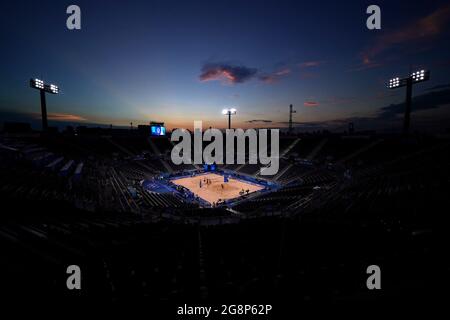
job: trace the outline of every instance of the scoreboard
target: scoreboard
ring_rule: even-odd
[[[151,136],[165,136],[166,132],[166,127],[165,129],[164,123],[151,123],[150,127],[151,131]]]

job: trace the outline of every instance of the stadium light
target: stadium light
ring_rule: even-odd
[[[223,115],[228,115],[228,129],[231,129],[231,116],[236,114],[237,110],[234,108],[225,108],[227,109],[223,109],[222,112]]]
[[[403,78],[398,77],[390,79],[387,87],[390,89],[395,89],[406,86],[406,95],[405,110],[403,130],[404,133],[407,134],[409,133],[410,121],[411,105],[412,101],[412,87],[414,84],[429,80],[430,76],[430,71],[424,69],[414,72],[410,76]]]
[[[42,129],[43,131],[47,131],[48,127],[47,115],[46,104],[46,100],[45,93],[47,92],[53,94],[58,94],[59,92],[59,88],[57,85],[53,84],[45,84],[43,80],[35,78],[31,78],[33,79],[30,79],[30,87],[34,88],[40,91],[41,108],[42,122]]]

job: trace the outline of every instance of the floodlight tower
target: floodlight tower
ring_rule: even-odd
[[[42,122],[42,129],[43,131],[47,131],[48,127],[46,101],[45,93],[48,92],[52,94],[58,94],[59,92],[59,87],[53,84],[44,84],[44,81],[36,78],[32,78],[31,80],[30,78],[30,87],[37,89],[40,91],[41,110]]]
[[[388,89],[395,89],[401,87],[406,86],[406,94],[405,109],[403,129],[404,134],[408,134],[410,125],[410,118],[412,99],[412,86],[417,83],[422,82],[429,80],[430,76],[430,71],[426,70],[418,70],[420,71],[413,72],[410,76],[403,78],[396,77],[389,80]]]
[[[223,115],[228,115],[228,129],[231,129],[231,116],[236,114],[236,111],[238,111],[234,108],[227,109],[229,108],[225,109],[223,109],[222,112]]]
[[[290,104],[289,117],[289,133],[293,132],[292,131],[292,114],[297,112],[295,111],[297,110],[293,110],[293,106],[294,105]]]

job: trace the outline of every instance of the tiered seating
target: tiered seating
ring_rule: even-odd
[[[46,212],[38,216],[31,214],[27,215],[23,222],[18,223],[10,217],[5,222],[3,217],[0,235],[3,256],[6,260],[0,268],[2,272],[8,270],[8,276],[3,283],[3,288],[8,290],[9,296],[38,299],[45,293],[45,297],[53,296],[53,302],[71,295],[59,285],[60,280],[64,280],[64,270],[75,261],[81,266],[83,274],[83,290],[88,297],[104,300],[134,300],[136,297],[161,300],[178,297],[184,299],[198,295],[198,250],[198,238],[195,229],[184,226],[166,228],[163,224],[147,223],[132,216],[90,215],[70,209],[60,212],[61,206],[52,208],[51,203],[46,203]],[[35,272],[39,273],[39,277],[22,272],[22,267],[31,264]],[[40,284],[39,295],[37,287],[33,286],[26,290],[27,283]],[[29,206],[19,207],[19,211],[22,215]]]
[[[159,137],[155,138],[151,138],[153,142],[161,153],[164,154],[165,154],[169,153],[172,149],[173,145],[171,143],[168,138],[164,137]]]
[[[301,177],[301,181],[302,185],[320,186],[321,185],[328,183],[332,181],[336,178],[334,174],[328,171],[324,170],[318,170],[316,171],[311,171]]]
[[[164,166],[161,162],[159,158],[160,157],[150,157],[145,160],[141,162],[148,166],[149,166],[152,168],[157,172],[167,172],[166,168]]]
[[[233,171],[237,169],[240,165],[241,164],[224,164],[222,168],[226,170],[230,170]]]
[[[296,165],[292,165],[289,169],[288,171],[287,171],[281,176],[278,179],[279,182],[287,182],[292,181],[296,179],[298,180],[299,179],[307,173],[315,169],[313,168],[315,167],[308,166]]]
[[[328,141],[324,146],[319,152],[316,157],[317,160],[322,161],[336,161],[348,155],[369,144],[372,141],[368,138],[347,137],[335,136],[331,136],[333,137],[328,137]]]
[[[142,196],[144,206],[150,208],[158,207],[163,208],[183,209],[193,207],[195,207],[195,205],[185,201],[178,197],[168,193],[162,193],[150,192],[140,189]]]
[[[149,178],[154,175],[155,171],[150,171],[144,167],[135,162],[127,162],[122,165],[119,169],[125,178],[130,181],[141,181],[141,180]]]
[[[124,159],[112,160],[105,155],[83,156],[83,148],[65,157],[78,161],[81,156],[85,164],[79,182],[33,166],[27,158],[10,161],[5,151],[0,152],[0,200],[4,208],[0,217],[0,247],[2,254],[0,273],[5,275],[1,286],[9,296],[60,299],[73,300],[73,292],[69,292],[64,285],[66,279],[65,268],[76,261],[83,270],[83,298],[154,303],[165,301],[219,301],[224,304],[233,301],[286,301],[298,307],[302,303],[338,302],[343,300],[358,301],[362,298],[379,303],[387,299],[415,301],[418,292],[433,292],[439,276],[434,263],[440,256],[435,243],[435,226],[446,213],[449,203],[450,152],[447,141],[409,143],[405,145],[390,141],[373,147],[386,155],[379,155],[375,170],[362,172],[356,165],[350,177],[343,179],[341,170],[314,165],[314,170],[302,176],[297,185],[283,187],[275,192],[262,194],[237,205],[231,213],[223,208],[199,209],[172,194],[147,193],[134,183],[146,173],[138,166],[131,165]],[[383,295],[368,295],[364,285],[366,267],[376,263],[389,272],[383,281]],[[222,217],[233,218],[240,223],[209,226],[191,225],[199,217],[210,218],[220,222]],[[254,218],[270,211],[269,207],[283,212],[284,216]],[[375,155],[373,150],[368,150],[356,160],[367,161]],[[179,217],[179,223],[166,223],[164,213]],[[135,187],[138,193],[135,199],[127,190],[128,185]],[[333,153],[326,146],[320,157]],[[309,206],[296,205],[303,200],[309,200]],[[345,154],[356,149],[351,147]]]
[[[323,137],[317,136],[302,136],[299,142],[291,152],[290,154],[295,153],[298,157],[303,158],[307,158],[307,157],[314,148],[321,142],[322,138]]]
[[[136,155],[140,155],[146,153],[150,153],[152,152],[149,144],[146,138],[141,136],[135,135],[131,136],[113,136],[113,141],[124,147],[131,152]]]
[[[240,168],[237,172],[246,174],[251,175],[255,174],[260,168],[262,166],[259,164],[246,164]]]
[[[167,162],[173,170],[175,172],[179,172],[185,170],[194,170],[196,169],[193,164],[184,164],[176,165],[171,161],[170,157],[166,159]]]
[[[233,207],[233,209],[242,212],[254,212],[267,213],[278,212],[292,203],[308,195],[312,192],[312,188],[308,186],[309,187],[299,186],[293,187],[285,187],[273,192],[267,193],[263,193],[262,195],[240,203]]]

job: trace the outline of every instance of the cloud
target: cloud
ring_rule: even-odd
[[[230,84],[236,84],[248,81],[256,77],[258,80],[268,84],[272,84],[289,75],[293,71],[288,67],[284,67],[270,73],[262,72],[256,68],[252,68],[241,65],[235,65],[228,63],[208,63],[203,66],[199,77],[201,81],[209,81],[218,80]]]
[[[242,83],[251,79],[256,75],[258,70],[255,68],[250,68],[245,66],[239,65],[234,65],[226,63],[208,63],[203,66],[201,71],[200,78],[201,81],[211,81],[215,80],[224,81],[233,84]]]
[[[327,62],[319,60],[318,60],[316,61],[307,61],[297,64],[297,65],[301,71],[300,78],[303,79],[311,79],[318,78],[318,74],[310,71],[307,71],[320,66]]]
[[[439,85],[431,87],[426,89],[426,91],[432,91],[444,89],[450,88],[450,84],[441,84],[443,85]]]
[[[414,43],[430,39],[438,35],[445,30],[446,25],[450,19],[450,5],[439,7],[441,8],[411,24],[395,30],[388,30],[386,31],[376,38],[375,42],[364,50],[360,55],[362,60],[362,67],[358,70],[363,70],[365,65],[366,68],[374,68],[383,64],[374,61],[376,57],[393,47],[397,47],[409,43]]]
[[[285,76],[291,73],[291,70],[288,68],[284,68],[274,73],[275,76],[279,76],[280,77]]]
[[[315,101],[305,101],[304,104],[305,107],[315,107],[319,106],[319,102]]]
[[[450,88],[438,91],[431,91],[414,97],[412,101],[412,108],[411,112],[417,114],[413,117],[415,129],[423,129],[437,132],[450,126]],[[373,128],[393,130],[397,131],[401,126],[405,109],[405,103],[398,103],[379,108],[378,111],[374,117],[352,117],[344,119],[333,120],[332,122],[336,124],[340,123],[343,129],[347,123],[352,122],[359,128]],[[439,115],[433,114],[426,115],[419,112],[422,111],[433,110],[446,107]]]
[[[270,74],[263,74],[258,77],[259,80],[267,84],[272,84],[276,82],[277,81],[276,77]]]
[[[49,113],[48,116],[48,120],[59,121],[86,121],[87,119],[77,115],[61,113]],[[42,116],[39,114],[35,114],[37,115],[35,116],[40,118]]]
[[[302,69],[306,68],[317,67],[325,63],[325,61],[305,61],[307,62],[303,62],[297,65]]]
[[[347,130],[349,122],[353,122],[357,130],[377,130],[393,132],[398,132],[401,128],[401,124],[403,120],[404,107],[404,103],[400,103],[379,108],[378,113],[374,116],[357,116],[321,121],[300,122],[294,121],[293,123],[298,130],[310,131],[321,130],[343,131]],[[424,116],[419,114],[414,117],[414,129],[438,132],[450,128],[450,88],[445,90],[428,92],[424,94],[414,97],[412,107],[412,112],[416,113],[424,110],[428,110],[440,108],[447,108],[441,112],[440,111],[439,116],[433,115]],[[286,121],[275,122],[273,123],[286,126],[290,123]]]
[[[291,69],[290,69],[286,67],[286,68],[281,69],[272,73],[268,73],[260,74],[258,77],[259,80],[267,84],[272,84],[278,81],[282,78],[290,74],[291,73]]]
[[[245,121],[248,123],[271,123],[274,121],[270,120],[260,119],[254,119],[256,120],[251,120]]]
[[[375,68],[380,67],[384,65],[383,63],[377,62],[370,60],[367,56],[363,58],[363,63],[358,66],[352,68],[347,71],[351,71],[349,72],[357,71],[361,71]]]
[[[412,101],[412,112],[424,110],[436,109],[443,105],[450,105],[450,89],[444,89],[444,90],[428,92],[424,94],[414,97]],[[382,119],[390,119],[395,118],[399,115],[403,114],[405,109],[405,103],[400,103],[398,104],[393,104],[380,108],[379,112],[377,116]]]

